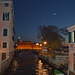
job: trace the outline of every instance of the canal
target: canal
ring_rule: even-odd
[[[13,60],[13,62],[12,62],[10,67],[9,67],[4,75],[54,75],[54,68],[53,67],[48,65],[47,63],[42,61],[42,60],[38,58],[38,55],[32,52],[26,52],[28,51],[24,52],[21,52],[16,55]]]

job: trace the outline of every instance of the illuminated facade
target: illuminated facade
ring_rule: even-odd
[[[69,71],[71,75],[75,75],[75,61],[74,57],[75,53],[75,25],[73,25],[67,28],[68,29],[69,37]]]
[[[19,36],[17,43],[17,49],[43,49],[41,47],[42,45],[37,43],[35,44],[29,41],[21,41]]]
[[[7,66],[7,64],[8,66],[13,57],[14,53],[14,42],[15,30],[15,26],[14,13],[13,4],[12,0],[0,0],[0,74],[2,70],[3,71]]]

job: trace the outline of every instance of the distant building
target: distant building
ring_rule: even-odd
[[[14,53],[14,43],[15,29],[15,25],[14,12],[13,4],[12,0],[0,0],[0,73],[8,66],[13,57]]]
[[[33,43],[30,41],[21,41],[20,37],[18,37],[17,45],[17,49],[42,49],[41,46],[41,44],[37,43]]]
[[[34,47],[31,49],[42,49],[42,45],[39,43],[33,43],[32,47]]]

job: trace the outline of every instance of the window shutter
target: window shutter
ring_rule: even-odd
[[[75,41],[75,30],[74,32],[74,43]]]
[[[69,43],[71,43],[71,32],[69,32],[68,36],[69,34]]]

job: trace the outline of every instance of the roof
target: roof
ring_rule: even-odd
[[[75,25],[75,24],[72,25],[68,27],[71,27]]]
[[[75,24],[72,25],[67,28],[68,30],[74,27],[75,27]]]

